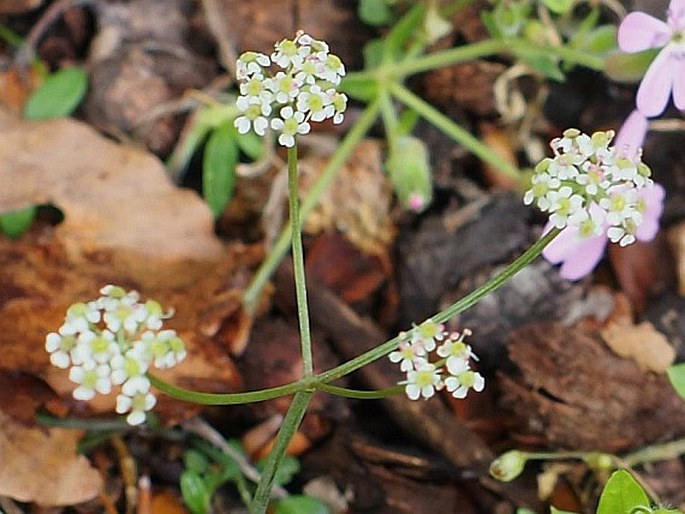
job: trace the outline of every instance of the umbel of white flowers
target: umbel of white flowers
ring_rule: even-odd
[[[141,303],[137,291],[126,291],[119,286],[107,285],[100,290],[101,295],[98,299],[84,303],[76,303],[69,307],[63,324],[58,330],[47,335],[45,345],[52,364],[63,369],[69,369],[69,379],[78,385],[73,392],[74,399],[89,401],[97,394],[110,394],[115,386],[121,386],[116,401],[116,411],[121,414],[127,413],[127,422],[133,426],[145,422],[145,413],[154,407],[156,399],[150,390],[150,380],[144,375],[151,366],[160,369],[173,367],[186,357],[185,345],[174,330],[162,330],[163,320],[171,317],[158,302],[151,300]]]
[[[546,158],[536,166],[531,187],[524,195],[525,204],[535,203],[544,212],[550,212],[550,221],[556,228],[576,227],[581,237],[597,236],[605,233],[612,242],[625,246],[633,242],[646,208],[642,192],[654,186],[650,168],[641,161],[639,152],[610,145],[614,136],[614,131],[596,132],[590,136],[575,129],[567,129],[561,138],[554,139],[550,144],[555,154],[553,158]]]
[[[235,121],[235,125],[241,135],[252,129],[259,135],[264,135],[268,126],[279,133],[278,142],[285,147],[294,147],[296,134],[307,134],[311,130],[310,121],[318,122],[331,118],[335,124],[341,124],[348,96],[335,90],[345,73],[345,68],[339,57],[330,53],[328,45],[300,31],[293,40],[285,39],[275,45],[275,50],[270,56],[262,53],[244,52],[237,61],[237,78],[240,83],[240,95],[235,103],[242,114]]]
[[[465,398],[470,389],[480,393],[484,388],[485,382],[481,374],[472,370],[470,366],[471,360],[477,360],[476,356],[464,339],[472,333],[466,328],[460,333],[446,331],[444,325],[428,319],[408,332],[400,333],[399,349],[389,354],[389,358],[392,362],[400,364],[400,370],[406,373],[406,379],[399,383],[405,386],[405,392],[410,399],[415,400],[422,398],[427,399],[433,396],[436,391],[446,388],[456,398]],[[431,360],[430,355],[434,350],[437,356]]]

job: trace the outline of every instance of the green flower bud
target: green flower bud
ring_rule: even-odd
[[[517,450],[513,450],[503,454],[491,463],[489,471],[492,476],[498,480],[505,482],[511,481],[520,475],[524,468],[527,458],[525,453]]]
[[[386,162],[386,168],[392,183],[403,207],[419,212],[423,210],[430,202],[432,198],[432,177],[427,150],[423,142],[415,137],[403,136],[396,139],[390,149],[390,154]]]

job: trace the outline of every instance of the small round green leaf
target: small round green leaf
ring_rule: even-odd
[[[632,476],[630,473],[624,470],[620,470],[613,473],[607,482],[601,496],[597,510],[597,514],[631,514],[637,506],[650,507],[650,501],[644,490]]]
[[[389,25],[393,19],[393,14],[388,4],[388,0],[360,0],[358,8],[358,15],[361,20],[368,25],[377,26]]]
[[[211,497],[210,493],[202,477],[194,471],[190,470],[186,470],[181,474],[180,481],[180,488],[183,499],[185,503],[193,514],[204,514],[208,512],[210,507]]]
[[[26,103],[24,110],[24,118],[33,120],[59,118],[69,116],[76,109],[83,99],[88,87],[88,74],[84,69],[76,67],[62,69],[50,75],[40,87],[36,89]]]
[[[678,394],[681,398],[685,399],[685,363],[681,363],[670,366],[667,370],[668,377],[672,385]]]
[[[16,239],[26,232],[34,221],[36,214],[36,206],[32,206],[24,209],[4,213],[0,215],[0,231],[12,239]]]

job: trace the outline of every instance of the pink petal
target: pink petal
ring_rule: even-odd
[[[637,239],[644,241],[651,241],[656,235],[659,229],[659,220],[663,210],[663,202],[665,195],[664,187],[656,183],[651,188],[640,190],[640,195],[645,201],[646,208],[643,214],[643,221],[638,227],[636,234]]]
[[[577,280],[590,273],[602,258],[608,240],[605,235],[583,238],[579,238],[577,227],[567,227],[543,250],[543,257],[553,264],[563,263],[560,270],[560,276],[569,280]],[[545,232],[552,226],[549,222]]]
[[[685,27],[685,0],[671,0],[669,7],[668,14],[668,20],[669,24],[674,31],[682,31]]]
[[[667,47],[660,52],[651,64],[646,73],[639,87],[636,100],[637,108],[647,117],[654,117],[660,115],[664,110],[668,101],[674,81],[675,75],[680,68],[677,64],[678,57]]]
[[[568,280],[578,280],[587,275],[597,266],[603,255],[608,240],[605,235],[589,238],[581,243],[583,245],[578,247],[575,254],[569,257],[560,268],[560,276]]]
[[[625,52],[632,53],[642,51],[651,48],[658,48],[666,45],[670,38],[671,32],[668,26],[665,22],[643,12],[632,12],[626,16],[619,26],[618,33],[618,39],[619,47]]]
[[[627,118],[619,130],[614,142],[614,146],[623,154],[627,156],[634,157],[643,145],[646,135],[648,127],[648,120],[639,110],[635,109]]]
[[[685,55],[679,58],[673,59],[673,64],[676,69],[673,84],[673,94],[674,102],[677,108],[682,111],[685,111]],[[685,26],[685,19],[684,24]]]

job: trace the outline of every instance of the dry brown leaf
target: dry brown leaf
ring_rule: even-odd
[[[33,502],[47,506],[57,506],[72,505],[93,499],[98,495],[102,487],[102,479],[98,473],[84,456],[76,455],[76,445],[81,433],[74,430],[58,428],[29,428],[16,422],[13,418],[0,411],[0,479],[0,495],[7,496],[22,502]]]
[[[629,358],[635,361],[641,369],[660,373],[664,373],[669,366],[675,361],[676,352],[664,335],[657,331],[651,323],[645,322],[638,325],[627,325],[612,324],[601,331],[601,336],[611,350],[619,356]]]
[[[392,199],[392,192],[388,179],[382,169],[381,148],[379,141],[365,140],[359,144],[347,162],[339,171],[334,182],[322,196],[319,204],[307,217],[305,230],[312,234],[331,229],[340,230],[352,243],[365,252],[377,255],[386,253],[388,244],[394,239],[395,229],[390,214]],[[325,166],[329,156],[311,155],[302,159],[299,166],[302,171],[302,193],[304,197]]]
[[[35,204],[53,204],[64,212],[66,218],[56,229],[67,249],[81,253],[113,248],[138,252],[157,259],[215,259],[221,254],[221,246],[213,233],[213,222],[210,211],[194,192],[176,188],[167,177],[162,163],[152,155],[141,150],[120,145],[106,139],[85,124],[68,119],[35,122],[23,121],[0,111],[0,205],[0,212],[15,210]]]

